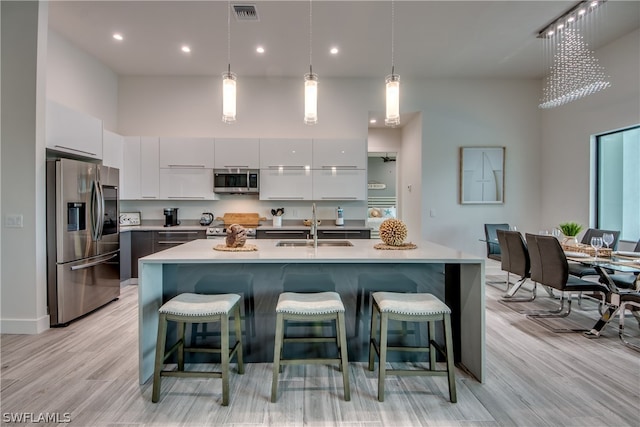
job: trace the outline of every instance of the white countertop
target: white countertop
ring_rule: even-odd
[[[468,254],[427,241],[415,242],[418,248],[410,250],[376,250],[373,246],[382,241],[370,239],[351,239],[352,247],[320,247],[316,249],[303,247],[275,247],[276,242],[286,239],[266,239],[248,240],[247,244],[256,245],[259,250],[246,252],[230,252],[213,250],[213,246],[224,244],[224,240],[214,240],[198,239],[139,259],[144,263],[260,263],[301,262],[318,263],[322,262],[341,263],[375,263],[386,262],[395,263],[399,262],[414,263],[467,263],[471,264],[484,263],[484,258]],[[331,240],[322,239],[326,242]]]
[[[165,227],[162,225],[140,225],[136,226],[120,226],[120,232],[139,231],[173,231],[177,232],[184,231],[205,231],[209,226],[193,225],[182,225],[170,227]]]

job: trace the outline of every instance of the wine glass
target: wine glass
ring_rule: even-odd
[[[561,231],[557,228],[555,228],[552,230],[552,234],[556,239],[560,239],[561,235]]]
[[[510,231],[518,231],[516,226],[514,225],[513,225],[509,227]]]
[[[602,238],[604,244],[606,245],[607,249],[608,249],[613,242],[614,241],[614,237],[612,233],[603,233]]]
[[[603,238],[601,237],[592,237],[590,242],[595,251],[595,254],[594,261],[597,260],[598,252],[599,249],[602,248],[603,244]]]

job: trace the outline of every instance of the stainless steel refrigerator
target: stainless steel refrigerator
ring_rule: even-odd
[[[119,210],[118,192],[119,170],[97,164],[68,159],[47,160],[47,259],[48,303],[51,326],[63,325],[119,297],[120,291],[120,259],[118,214]]]

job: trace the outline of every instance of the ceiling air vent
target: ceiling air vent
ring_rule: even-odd
[[[237,21],[259,21],[258,13],[255,4],[232,4],[235,16]]]

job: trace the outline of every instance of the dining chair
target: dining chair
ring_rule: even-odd
[[[520,277],[520,278],[503,297],[502,301],[507,302],[526,302],[533,301],[536,297],[537,284],[534,281],[534,286],[531,292],[531,296],[527,298],[514,298],[515,295],[525,282],[530,276],[530,258],[527,246],[520,232],[498,229],[497,234],[501,250],[501,267],[503,271],[507,271],[507,281],[510,281],[510,273],[512,273]]]
[[[525,237],[529,251],[531,266],[531,280],[542,285],[547,286],[560,291],[560,306],[557,310],[529,312],[527,317],[538,322],[545,327],[555,332],[585,332],[587,329],[554,328],[538,319],[549,318],[565,318],[571,313],[571,293],[587,292],[599,293],[603,296],[600,304],[605,304],[606,296],[610,291],[608,287],[600,283],[585,280],[569,275],[569,265],[563,250],[558,240],[553,236],[536,235],[527,233]]]
[[[626,310],[636,310],[635,313],[637,313],[640,308],[640,292],[636,292],[632,293],[622,294],[621,297],[619,309],[619,337],[622,342],[628,347],[640,352],[640,344],[633,342],[629,341],[628,338],[625,338],[624,331],[624,324],[625,314]],[[635,314],[636,318],[639,317]]]
[[[609,274],[608,276],[614,283],[618,288],[625,289],[635,289],[638,273],[630,274],[617,273],[615,274]],[[638,240],[634,249],[633,248],[633,252],[638,252],[640,257],[640,240]]]
[[[608,233],[613,234],[614,240],[610,247],[612,250],[616,250],[619,238],[620,232],[617,231],[589,228],[585,233],[581,241],[582,244],[590,245],[592,237],[602,237],[603,234]],[[569,274],[581,278],[587,276],[599,276],[598,272],[592,267],[578,263],[572,262],[569,265]]]
[[[486,245],[487,253],[487,258],[497,261],[501,261],[502,254],[499,243],[497,234],[497,230],[509,230],[510,228],[509,224],[505,223],[499,224],[484,224],[485,237],[484,241]],[[510,284],[508,277],[506,282],[499,282],[487,281],[486,284],[491,284],[506,283],[506,290],[508,291]]]

